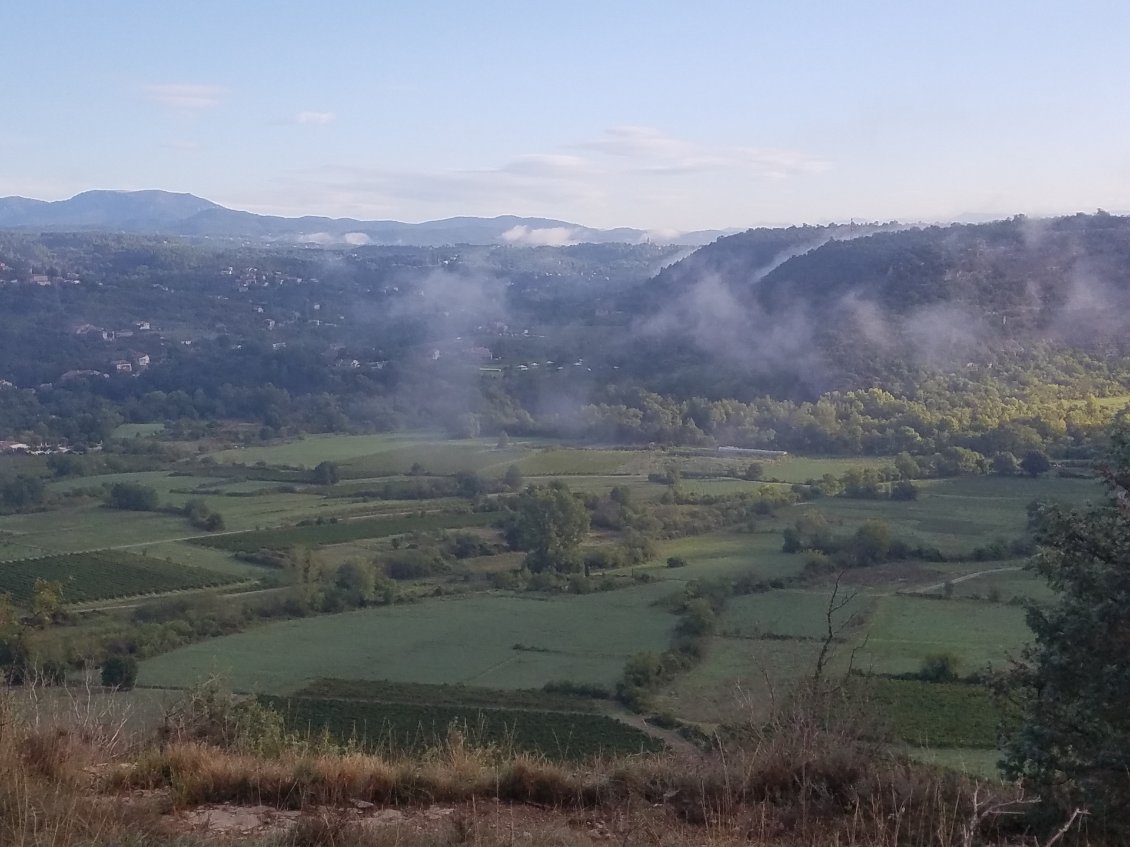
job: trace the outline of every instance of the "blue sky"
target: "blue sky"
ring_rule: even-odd
[[[59,199],[90,188],[156,188],[191,192],[232,207],[285,215],[316,214],[416,221],[459,215],[536,214],[591,225],[680,230],[836,220],[937,220],[973,213],[1004,215],[1130,209],[1129,3],[1115,2],[686,2],[377,2],[38,0],[0,10],[6,73],[0,134],[0,194]]]

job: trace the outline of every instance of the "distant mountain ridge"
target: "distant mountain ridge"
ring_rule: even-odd
[[[270,241],[420,246],[512,244],[526,246],[562,245],[576,243],[639,243],[648,241],[696,246],[706,244],[727,232],[718,230],[657,234],[633,228],[597,229],[559,220],[506,215],[492,218],[458,217],[412,224],[390,220],[363,220],[309,216],[294,218],[264,215],[230,209],[191,194],[155,190],[135,191],[91,190],[65,200],[47,201],[17,197],[0,197],[0,230],[66,229],[94,230],[220,238],[251,238]]]

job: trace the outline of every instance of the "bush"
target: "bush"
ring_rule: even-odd
[[[434,575],[445,570],[446,566],[440,557],[418,550],[401,550],[394,554],[384,565],[386,575],[395,580],[418,579]]]
[[[905,480],[894,483],[891,489],[891,499],[898,501],[912,501],[917,499],[919,493],[919,489],[914,483]]]
[[[115,655],[109,655],[101,667],[101,684],[106,687],[124,690],[132,689],[136,681],[138,670],[137,660],[133,656]]]
[[[939,683],[956,681],[958,677],[959,659],[951,653],[935,653],[925,657],[921,665],[918,675],[923,681]]]
[[[541,690],[546,693],[596,699],[608,699],[612,696],[609,690],[601,686],[584,683],[579,683],[567,680],[545,682]]]
[[[133,511],[156,511],[159,507],[159,497],[156,490],[148,486],[141,485],[134,483],[120,482],[112,485],[107,493],[106,504],[109,508]]]

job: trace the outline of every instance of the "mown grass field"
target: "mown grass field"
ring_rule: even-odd
[[[910,502],[861,500],[841,498],[825,499],[805,507],[819,510],[845,531],[852,530],[866,519],[878,518],[887,521],[896,535],[936,546],[947,555],[966,553],[995,539],[1013,540],[1025,532],[1027,524],[1026,505],[1033,500],[1042,499],[1078,503],[1097,496],[1101,490],[1096,481],[1073,479],[980,476],[922,482],[918,499]]]
[[[753,638],[775,637],[818,640],[826,636],[827,628],[826,616],[833,589],[828,586],[819,588],[787,589],[731,598],[718,622],[719,631],[726,635]],[[837,631],[843,628],[845,633],[866,629],[870,615],[876,607],[877,599],[865,594],[854,595],[852,600],[847,593],[841,595],[846,604],[833,617],[833,626]]]
[[[203,500],[210,509],[223,515],[226,528],[230,530],[249,530],[298,520],[309,517],[339,515],[349,511],[346,504],[322,498],[320,490],[310,488],[309,493],[280,491],[281,485],[276,482],[219,477],[197,476],[161,471],[100,475],[60,481],[50,484],[50,490],[59,493],[78,490],[88,490],[120,482],[128,482],[153,488],[158,494],[161,504],[179,508],[190,500]],[[182,535],[194,532],[187,524],[182,524]]]
[[[1016,654],[1030,636],[1024,617],[1024,610],[1016,606],[955,599],[950,600],[901,595],[878,598],[876,608],[869,621],[866,641],[857,655],[856,666],[865,671],[897,674],[918,672],[926,655],[948,652],[959,659],[959,673],[976,673],[991,667],[1003,669],[1009,657]]]
[[[550,449],[538,450],[522,458],[517,464],[524,475],[537,476],[609,475],[647,472],[639,466],[649,463],[649,451],[585,449]]]
[[[170,540],[198,534],[182,517],[159,513],[113,511],[94,503],[81,506],[0,517],[0,530],[11,544],[12,553],[0,545],[0,556],[23,557],[48,553],[62,553],[140,545],[162,540]]]
[[[550,681],[565,680],[610,686],[617,680],[628,657],[641,650],[663,651],[677,619],[653,603],[671,592],[664,584],[648,584],[621,590],[580,596],[484,595],[435,600],[271,624],[181,649],[144,661],[139,682],[144,685],[189,686],[213,672],[226,675],[236,687],[268,693],[289,694],[323,677],[429,683],[458,683],[499,689],[538,688]]]
[[[764,580],[795,575],[803,566],[803,557],[782,553],[780,532],[768,529],[764,532],[746,533],[723,531],[671,540],[660,544],[655,568],[664,568],[668,557],[682,557],[688,561],[687,567],[657,571],[657,575],[675,579],[731,578],[754,571]]]
[[[983,599],[994,597],[1001,602],[1027,601],[1048,602],[1054,598],[1054,594],[1043,579],[1028,570],[1017,570],[983,574],[972,579],[953,583],[953,596],[959,598],[968,598]],[[988,567],[999,567],[1003,566],[1022,567],[1023,561],[1011,562],[988,563]]]
[[[312,468],[324,460],[337,463],[342,478],[349,479],[408,473],[416,464],[433,474],[452,474],[462,470],[485,472],[493,469],[499,477],[509,465],[530,454],[531,450],[518,444],[499,449],[493,439],[450,440],[424,434],[380,434],[376,435],[343,435],[309,436],[300,440],[274,445],[220,451],[210,455],[217,462],[253,465],[260,462],[291,467]]]
[[[345,463],[363,457],[427,443],[428,439],[409,434],[382,433],[370,435],[310,435],[300,439],[283,443],[225,450],[210,454],[217,462],[253,465],[257,463],[311,468],[323,461]]]
[[[776,479],[789,483],[802,483],[811,479],[818,479],[829,473],[837,477],[841,476],[850,469],[869,467],[879,468],[893,465],[893,459],[886,457],[853,457],[849,458],[831,457],[810,457],[795,455],[790,455],[782,458],[770,459],[742,457],[739,461],[747,464],[751,461],[759,462],[763,467],[763,478],[767,480]]]

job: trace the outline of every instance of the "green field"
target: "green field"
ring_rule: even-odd
[[[251,465],[262,462],[266,464],[311,468],[323,461],[343,463],[380,453],[393,451],[404,447],[427,443],[425,439],[408,434],[377,434],[373,435],[310,435],[297,440],[271,445],[224,450],[210,455],[218,462]]]
[[[776,479],[789,483],[802,483],[812,479],[818,479],[829,473],[837,477],[842,476],[848,469],[871,467],[876,468],[889,467],[894,463],[891,457],[873,457],[865,456],[849,458],[829,457],[808,457],[796,455],[791,455],[778,459],[761,459],[742,456],[737,462],[747,464],[751,461],[756,461],[763,465],[763,479]]]
[[[664,568],[667,557],[684,557],[688,563],[688,567],[662,570],[662,576],[679,579],[733,577],[754,571],[763,579],[792,576],[799,572],[804,563],[803,557],[781,552],[781,533],[774,531],[751,533],[738,533],[727,530],[707,534],[682,538],[664,542],[659,545],[658,567]]]
[[[161,559],[167,559],[181,564],[227,574],[239,579],[260,579],[272,573],[263,566],[249,563],[238,559],[230,552],[200,545],[187,541],[173,541],[171,542],[159,542],[134,548],[133,552]]]
[[[757,481],[749,481],[737,479],[702,479],[692,478],[680,480],[680,488],[688,494],[703,496],[728,496],[738,494],[757,494],[764,486],[773,484]]]
[[[937,748],[970,748],[995,749],[1001,716],[987,687],[980,685],[957,683],[931,683],[912,680],[870,679],[861,682],[861,693],[870,713],[877,721],[876,731],[900,741],[918,746]]]
[[[131,439],[141,437],[147,437],[156,435],[164,431],[165,427],[164,423],[134,423],[132,424],[122,424],[116,427],[111,434],[111,438],[116,439]]]
[[[820,639],[826,635],[827,623],[825,618],[831,596],[831,587],[822,588],[782,590],[731,598],[720,618],[719,630],[726,635],[755,638],[770,636],[801,639]],[[875,598],[861,593],[849,602],[833,618],[833,626],[838,629],[850,623],[854,631],[867,627],[867,621],[877,602]]]
[[[582,596],[476,595],[458,599],[442,599],[271,624],[155,657],[142,663],[140,684],[172,687],[187,686],[212,673],[225,674],[237,688],[288,695],[322,677],[429,683],[458,683],[500,689],[538,688],[550,681],[565,680],[608,686],[615,684],[629,655],[645,650],[661,651],[667,646],[676,618],[653,603],[671,592],[668,585],[654,584]],[[515,650],[517,644],[536,649]]]
[[[1015,655],[1030,636],[1021,607],[962,600],[948,600],[902,595],[878,598],[876,608],[869,621],[866,643],[857,655],[856,667],[866,671],[897,674],[917,672],[925,656],[938,653],[951,653],[960,661],[959,673],[978,673],[991,665],[997,669],[1003,668],[1009,656]]]
[[[585,449],[564,449],[552,448],[540,450],[521,459],[517,464],[523,473],[528,476],[583,475],[610,475],[632,473],[645,473],[650,461],[649,451]]]
[[[122,551],[95,551],[0,563],[0,594],[8,593],[16,603],[22,605],[31,600],[36,579],[54,580],[63,583],[63,602],[76,603],[121,597],[214,587],[240,581],[240,577]]]
[[[217,462],[250,465],[258,463],[291,467],[312,468],[324,460],[337,463],[342,477],[348,479],[407,473],[416,465],[422,466],[430,474],[452,474],[465,469],[483,472],[494,470],[500,476],[509,465],[528,455],[530,450],[517,444],[500,450],[492,439],[449,440],[420,434],[382,434],[378,435],[317,435],[282,444],[221,451],[210,455]]]
[[[342,503],[323,499],[317,491],[313,494],[281,492],[279,483],[222,477],[194,476],[163,471],[111,474],[58,481],[51,484],[48,489],[55,493],[95,488],[120,482],[129,482],[150,487],[157,491],[162,504],[180,508],[189,500],[203,500],[211,510],[222,513],[227,530],[250,530],[263,526],[293,522],[306,517],[339,515],[349,510]],[[180,535],[200,534],[186,523],[182,523]]]
[[[113,511],[94,504],[0,517],[0,533],[5,533],[0,542],[0,557],[21,558],[31,555],[138,546],[162,540],[171,540],[199,534],[182,517],[160,513]]]
[[[918,500],[903,502],[828,498],[805,507],[817,509],[846,531],[869,519],[879,518],[887,522],[897,536],[935,545],[945,554],[962,554],[996,539],[1010,540],[1024,534],[1027,523],[1026,505],[1033,499],[1043,499],[1079,503],[1098,495],[1100,490],[1096,481],[1072,479],[980,476],[923,482]]]
[[[953,584],[953,596],[959,598],[971,598],[984,599],[993,596],[1000,602],[1008,603],[1014,601],[1032,601],[1045,602],[1053,599],[1054,594],[1043,579],[1028,570],[1014,570],[985,574]],[[989,568],[1006,567],[1019,567],[1023,565],[1022,561],[1012,562],[986,563]]]
[[[717,637],[712,639],[704,660],[676,679],[658,697],[656,708],[677,715],[683,719],[712,726],[723,723],[738,726],[763,720],[775,706],[786,698],[797,681],[812,675],[820,645],[810,641],[737,639]]]
[[[497,519],[496,513],[440,513],[399,517],[359,519],[251,532],[219,534],[194,538],[193,542],[201,545],[234,552],[253,552],[263,549],[285,550],[297,546],[311,547],[346,543],[363,539],[380,538],[412,532],[432,531],[440,529],[485,526]]]
[[[639,749],[641,735],[630,732],[606,748],[592,738],[625,731],[616,723],[584,739],[577,711],[595,706],[535,692],[547,682],[565,680],[613,689],[633,653],[668,649],[678,619],[662,601],[694,580],[789,580],[800,576],[807,556],[783,553],[781,530],[809,509],[826,514],[835,535],[847,535],[866,519],[883,519],[898,539],[938,548],[951,558],[944,562],[899,561],[847,571],[843,587],[860,595],[836,619],[852,623],[837,635],[828,674],[856,671],[912,675],[929,654],[953,653],[963,675],[1002,665],[1030,637],[1017,600],[1048,600],[1050,592],[1018,559],[974,562],[973,548],[1025,536],[1029,501],[1039,498],[1079,503],[1101,492],[1095,480],[983,476],[918,481],[919,498],[909,502],[831,498],[779,508],[740,530],[734,527],[657,542],[652,560],[593,581],[622,587],[592,594],[505,593],[489,590],[522,564],[521,550],[450,561],[439,572],[398,586],[414,602],[267,624],[148,659],[141,669],[141,684],[184,688],[213,673],[225,674],[235,688],[285,698],[294,727],[329,726],[339,736],[363,726],[371,744],[404,749],[443,738],[452,719],[478,726],[483,740],[561,755],[605,749]],[[26,599],[34,575],[68,575],[67,601],[82,602],[134,593],[186,590],[236,581],[276,586],[280,573],[238,560],[235,554],[300,546],[314,548],[325,566],[381,561],[399,535],[468,528],[497,545],[496,513],[469,512],[470,501],[451,497],[408,501],[416,484],[451,488],[456,471],[474,471],[495,479],[516,463],[529,483],[544,484],[559,478],[578,493],[603,494],[620,485],[646,510],[671,488],[648,481],[648,474],[677,467],[685,473],[679,490],[698,496],[746,495],[860,467],[889,467],[892,458],[739,457],[706,450],[575,449],[546,440],[516,440],[500,450],[494,439],[453,440],[424,433],[312,436],[289,442],[214,452],[207,461],[171,465],[184,470],[105,475],[49,482],[53,496],[128,480],[153,487],[166,505],[199,498],[225,518],[226,532],[203,534],[178,515],[111,511],[88,499],[46,512],[0,517],[0,587]],[[708,727],[763,719],[800,679],[811,677],[821,644],[832,577],[785,583],[761,593],[730,597],[700,660],[657,692],[654,708]],[[983,763],[995,717],[978,688],[873,678],[867,683],[885,732],[909,749],[942,748]],[[311,484],[308,471],[322,461],[336,462],[342,482],[332,487]],[[584,551],[617,544],[624,535],[601,526],[583,544]],[[755,460],[779,484],[733,478]],[[107,547],[130,551],[118,558],[133,565],[106,571]],[[653,515],[683,519],[701,506]],[[103,563],[75,576],[80,560]],[[667,568],[672,556],[685,558],[686,567]],[[633,573],[656,580],[649,585],[633,582]],[[94,558],[66,560],[69,551]]]

